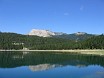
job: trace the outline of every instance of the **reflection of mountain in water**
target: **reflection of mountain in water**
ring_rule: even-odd
[[[41,71],[50,69],[58,67],[62,66],[61,65],[57,65],[53,64],[54,65],[48,64],[38,64],[40,65],[29,66],[29,69],[32,71]]]
[[[29,66],[30,69],[34,69],[34,71],[37,70],[43,70],[52,68],[62,66],[70,65],[74,66],[83,67],[90,65],[99,65],[104,67],[104,58],[103,56],[87,55],[82,55],[67,53],[56,53],[48,52],[50,53],[46,52],[0,52],[0,67],[3,68],[10,68],[22,66]]]

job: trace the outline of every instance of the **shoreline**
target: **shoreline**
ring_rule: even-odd
[[[12,51],[19,52],[55,52],[66,53],[64,52],[69,53],[76,53],[83,54],[96,55],[104,56],[104,50],[99,49],[95,49],[91,50],[86,49],[84,50],[0,50],[0,52],[8,52],[6,51],[14,52]]]

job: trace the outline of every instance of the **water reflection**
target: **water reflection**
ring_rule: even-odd
[[[0,52],[0,78],[104,78],[104,58],[103,56],[87,55],[81,55],[69,53],[62,53],[42,52]]]
[[[53,64],[54,65],[48,64],[38,64],[40,65],[29,66],[29,69],[34,72],[35,71],[42,71],[47,70],[58,67],[61,67],[61,65],[57,65]]]
[[[48,52],[50,53],[46,52],[0,52],[0,68],[13,68],[21,66],[29,66],[29,69],[32,71],[41,71],[50,69],[63,66],[63,67],[68,65],[73,66],[75,66],[81,68],[91,65],[99,65],[103,67],[104,67],[104,58],[103,56],[87,55],[81,55],[69,53],[56,53]]]

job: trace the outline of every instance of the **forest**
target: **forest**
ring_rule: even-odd
[[[73,49],[104,49],[104,36],[103,34],[95,36],[90,37],[83,40],[76,41],[74,38],[72,41],[72,39],[53,37],[41,37],[35,36],[25,35],[14,33],[0,32],[0,49],[3,50],[20,50],[26,48],[30,50],[64,50],[68,49],[66,50]],[[84,37],[83,35],[82,37]]]

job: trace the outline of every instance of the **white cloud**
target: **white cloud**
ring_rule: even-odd
[[[70,14],[66,12],[66,13],[63,14],[66,16],[68,16]]]
[[[84,10],[84,6],[81,6],[80,9],[80,11]]]

